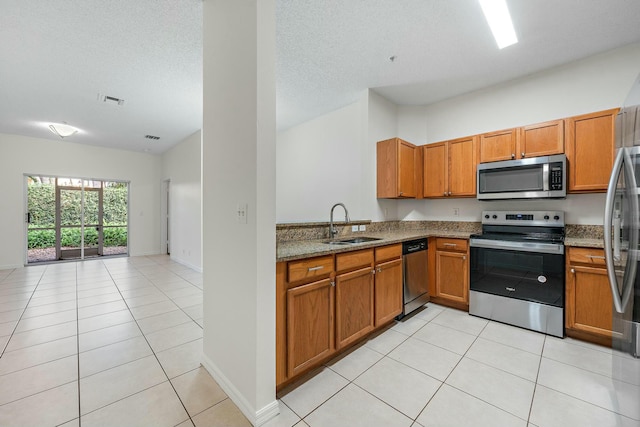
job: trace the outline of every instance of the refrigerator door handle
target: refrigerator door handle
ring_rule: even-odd
[[[613,256],[612,239],[612,228],[613,220],[614,200],[616,192],[618,179],[623,167],[624,157],[624,149],[619,149],[614,162],[605,201],[604,222],[604,247],[606,267],[613,298],[614,307],[617,312],[623,313],[622,299],[618,289]]]
[[[621,296],[621,307],[623,311],[619,313],[625,312],[633,293],[636,278],[638,262],[638,247],[640,232],[639,226],[640,212],[640,208],[638,198],[638,183],[636,180],[636,175],[631,157],[631,151],[636,149],[624,149],[624,156],[625,178],[628,198],[631,205],[630,231],[627,266],[626,265]]]

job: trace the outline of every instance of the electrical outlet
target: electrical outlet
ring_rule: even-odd
[[[359,231],[365,231],[366,229],[366,225],[360,225],[359,227]]]
[[[358,226],[356,225],[352,225],[351,230],[353,232],[357,232],[358,230]]]
[[[453,216],[458,217],[459,215],[459,208],[453,208]]]

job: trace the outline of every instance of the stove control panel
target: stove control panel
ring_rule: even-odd
[[[511,225],[543,226],[564,227],[564,211],[483,211],[482,216],[482,224]]]

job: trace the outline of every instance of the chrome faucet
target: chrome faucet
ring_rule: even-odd
[[[331,240],[332,239],[336,236],[338,232],[334,224],[333,216],[334,210],[337,206],[342,206],[345,212],[345,222],[350,222],[348,211],[346,207],[343,203],[336,203],[336,204],[332,206],[330,213],[330,227],[329,232]]]

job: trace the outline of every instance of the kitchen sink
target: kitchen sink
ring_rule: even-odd
[[[333,240],[325,242],[323,243],[334,245],[343,245],[363,243],[374,241],[381,240],[381,238],[367,237],[356,237],[354,238],[350,238],[337,240]]]

